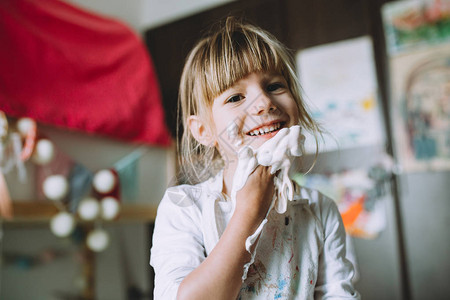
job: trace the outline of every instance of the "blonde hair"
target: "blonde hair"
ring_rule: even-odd
[[[181,139],[178,143],[178,152],[180,159],[182,182],[194,184],[205,180],[210,177],[223,167],[223,163],[218,152],[215,148],[202,145],[193,137],[188,127],[187,120],[190,115],[203,116],[207,122],[211,122],[211,112],[213,100],[239,80],[254,72],[270,72],[282,75],[285,79],[289,89],[297,104],[299,111],[299,122],[301,126],[315,135],[320,131],[318,126],[311,117],[301,97],[300,89],[294,67],[294,59],[286,47],[277,40],[274,36],[258,27],[238,21],[233,17],[228,17],[221,28],[209,36],[200,40],[191,51],[186,60],[180,83],[178,109],[178,122],[182,121],[183,131]]]

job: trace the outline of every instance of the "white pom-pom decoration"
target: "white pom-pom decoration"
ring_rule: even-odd
[[[21,136],[25,137],[33,126],[35,126],[35,122],[33,119],[29,118],[20,118],[17,123],[17,129],[21,135]]]
[[[73,231],[75,227],[75,221],[72,215],[66,212],[60,212],[51,219],[50,226],[51,230],[56,236],[61,237],[66,237],[70,235]]]
[[[50,140],[46,139],[40,139],[36,144],[34,152],[32,156],[32,161],[39,165],[43,165],[47,164],[53,159],[54,155],[54,146],[52,142]]]
[[[119,213],[120,209],[120,207],[119,203],[117,199],[113,197],[106,197],[101,200],[101,214],[103,219],[107,220],[111,220],[115,218],[116,218]]]
[[[69,189],[69,185],[67,180],[64,176],[60,175],[53,175],[46,178],[43,183],[43,191],[45,196],[49,199],[54,201],[58,201],[63,199],[67,194]]]
[[[116,184],[116,179],[112,171],[110,170],[105,169],[97,172],[94,177],[93,181],[93,185],[96,191],[100,193],[108,193],[112,191]]]
[[[106,231],[102,229],[95,229],[89,233],[86,240],[87,246],[89,249],[95,252],[100,252],[106,249],[109,243],[109,237]]]
[[[91,221],[95,219],[99,215],[100,211],[100,207],[99,203],[97,199],[88,197],[89,198],[85,198],[79,203],[78,208],[78,213],[81,219],[88,221]]]

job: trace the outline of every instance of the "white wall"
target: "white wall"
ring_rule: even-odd
[[[138,32],[142,32],[143,30],[159,26],[163,24],[168,23],[180,18],[229,2],[234,0],[127,0],[67,0],[91,10],[107,15],[116,17],[127,23]]]

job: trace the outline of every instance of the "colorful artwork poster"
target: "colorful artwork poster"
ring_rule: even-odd
[[[396,156],[404,171],[413,172],[444,170],[450,170],[450,0],[416,0],[414,1],[401,1],[385,4],[382,9],[383,21],[386,34],[386,44],[389,56],[391,118],[393,126],[394,145]]]
[[[390,57],[391,103],[391,116],[394,133],[394,146],[397,158],[404,171],[411,172],[442,170],[450,170],[450,43],[449,43]]]
[[[374,145],[378,145],[384,141],[383,129],[377,99],[377,84],[371,40],[368,36],[319,46],[302,50],[297,53],[296,58],[300,82],[305,100],[315,120],[322,125],[325,132],[322,137],[318,136],[319,152],[325,152]],[[305,145],[305,153],[316,153],[316,138],[309,133],[305,133],[306,138]]]
[[[388,52],[392,55],[413,49],[449,42],[450,40],[450,0],[413,0],[408,1],[397,1],[384,4],[382,10],[383,20],[388,48]]]

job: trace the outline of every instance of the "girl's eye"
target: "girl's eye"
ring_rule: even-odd
[[[230,97],[226,100],[226,103],[232,103],[237,102],[243,99],[244,97],[241,95],[234,95]]]
[[[273,92],[281,89],[284,88],[284,85],[280,83],[272,83],[267,86],[267,91],[269,92]]]

